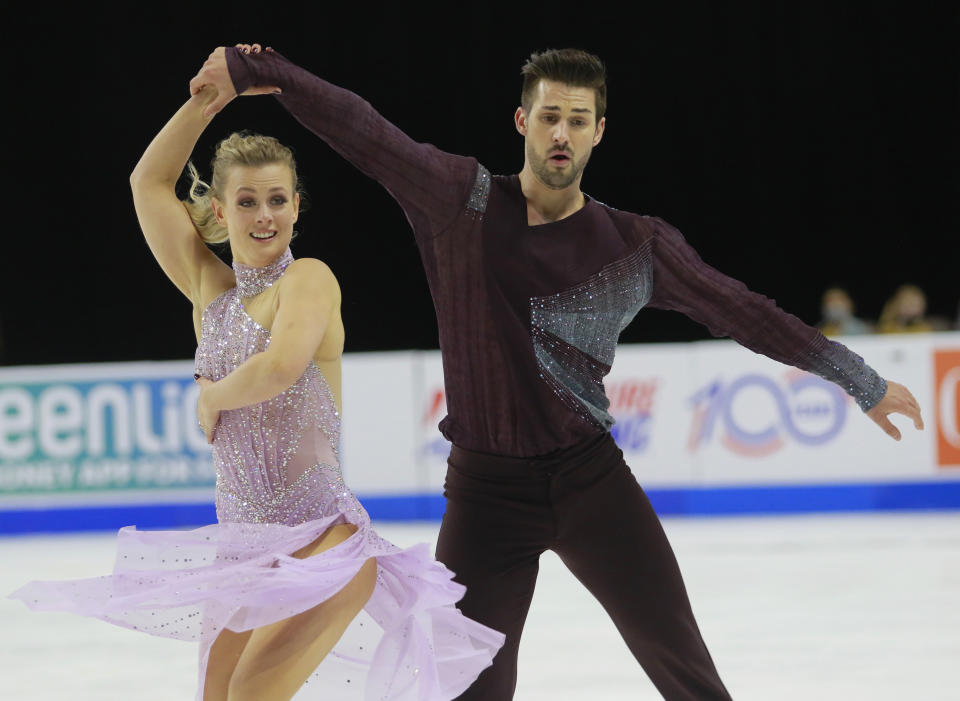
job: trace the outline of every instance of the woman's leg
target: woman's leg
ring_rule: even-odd
[[[247,631],[240,633],[224,629],[217,637],[210,650],[207,665],[203,701],[227,701],[229,684],[231,677],[245,646],[253,631]]]
[[[222,633],[213,646],[207,676],[208,693],[205,686],[204,701],[286,701],[294,695],[335,645],[347,627],[368,601],[376,585],[377,567],[375,559],[369,559],[360,569],[355,577],[336,594],[313,608],[284,620],[241,634],[233,633],[225,639]],[[347,540],[356,530],[355,525],[343,524],[331,528],[313,542],[292,554],[299,559],[319,554]]]

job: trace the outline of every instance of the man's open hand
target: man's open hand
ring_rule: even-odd
[[[924,426],[919,405],[909,390],[904,386],[897,383],[888,381],[886,394],[873,408],[866,412],[867,416],[875,422],[888,434],[896,440],[901,440],[901,433],[898,428],[891,423],[887,416],[892,413],[902,414],[913,420],[914,425],[917,430],[923,430]]]

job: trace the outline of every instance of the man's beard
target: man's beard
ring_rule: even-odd
[[[531,143],[527,142],[527,159],[537,179],[550,189],[565,189],[577,181],[589,159],[590,151],[578,162],[571,157],[571,168],[567,171],[555,171],[548,161],[549,157],[540,159]],[[550,154],[556,153],[555,149]],[[568,154],[570,152],[562,151]]]

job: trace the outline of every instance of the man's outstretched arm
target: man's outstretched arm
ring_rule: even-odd
[[[679,311],[707,327],[714,336],[731,338],[753,351],[812,373],[837,384],[853,397],[862,410],[890,436],[899,441],[902,433],[887,418],[890,413],[900,413],[911,419],[919,431],[924,427],[919,404],[905,386],[883,379],[856,354],[840,343],[826,339],[820,332],[779,308],[773,300],[751,291],[742,283],[721,273],[705,263],[677,230],[662,220],[653,219],[656,235],[654,251],[654,292],[649,306]]]
[[[253,44],[228,48],[218,47],[190,83],[191,92],[197,92],[206,85],[215,85],[219,96],[207,109],[212,113],[221,109],[234,97],[252,87],[271,86],[279,90],[276,97],[293,116],[364,173],[381,183],[402,206],[419,236],[435,235],[444,231],[464,207],[474,183],[478,166],[474,159],[446,153],[429,144],[417,143],[381,115],[366,101],[354,93],[329,83],[294,64],[276,52]]]

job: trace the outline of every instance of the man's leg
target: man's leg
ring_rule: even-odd
[[[549,508],[541,501],[547,490],[547,482],[542,479],[527,480],[522,464],[515,476],[499,479],[493,475],[466,471],[463,465],[454,465],[456,452],[452,455],[445,486],[447,504],[438,539],[436,558],[455,573],[455,580],[466,586],[466,594],[457,606],[466,616],[505,634],[506,642],[494,659],[491,667],[483,671],[474,684],[457,699],[461,701],[508,701],[513,698],[517,677],[517,657],[520,638],[535,586],[540,556],[555,535]],[[459,463],[465,462],[464,454],[460,453]]]
[[[593,463],[562,473],[554,488],[555,508],[560,524],[559,545],[554,549],[575,576],[584,584],[606,609],[632,652],[665,699],[669,701],[700,701],[729,700],[730,696],[720,679],[695,620],[676,559],[654,510],[611,439],[610,444],[596,456]]]

